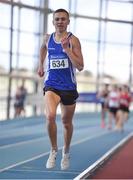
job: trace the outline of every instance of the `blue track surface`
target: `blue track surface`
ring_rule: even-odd
[[[62,126],[59,115],[57,119],[58,133],[58,138],[59,152],[57,158],[56,169],[48,170],[44,167],[49,154],[50,145],[46,130],[45,123],[45,119],[42,117],[34,117],[26,119],[15,119],[13,120],[0,122],[0,179],[72,179],[78,175],[96,161],[108,151],[118,143],[131,132],[133,131],[133,118],[130,118],[125,127],[125,131],[122,133],[114,131],[109,131],[106,129],[101,129],[99,123],[100,125],[100,118],[99,114],[90,114],[76,114],[74,118],[74,132],[71,147],[71,164],[70,168],[66,171],[61,171],[60,168],[61,155],[61,151],[63,144],[63,137]]]

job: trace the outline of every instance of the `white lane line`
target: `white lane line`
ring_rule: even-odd
[[[19,169],[15,170],[8,170],[11,172],[30,172],[35,173],[33,172],[37,172],[41,173],[39,172],[44,173],[51,173],[49,174],[54,173],[64,174],[62,173],[67,174],[76,174],[76,175],[80,172],[78,171],[79,172],[73,171],[66,171],[54,170],[50,171],[52,170],[47,171],[45,170],[31,169],[30,170],[24,169],[20,170],[22,169]]]
[[[11,144],[0,146],[0,150],[3,149],[12,147],[21,145],[28,144],[30,143],[39,141],[43,140],[43,142],[45,137],[40,137],[42,138],[38,138],[24,141]]]
[[[85,170],[76,177],[75,176],[74,180],[78,180],[87,178],[88,175],[89,177],[90,172],[103,162],[111,155],[119,148],[123,145],[133,136],[133,132],[128,135],[117,144],[106,153],[99,159]]]
[[[44,152],[46,153],[42,153],[38,155],[23,161],[13,164],[4,168],[0,169],[0,173],[6,170],[10,169],[19,165],[21,165],[28,162],[35,160],[41,157],[45,156],[49,154],[49,152]],[[79,144],[92,139],[98,137],[103,136],[101,135],[109,134],[109,132],[102,132],[102,133],[95,135],[89,136],[88,138],[84,138],[75,142],[72,143],[71,146]],[[63,149],[61,148],[63,147],[59,147],[59,150]]]
[[[46,137],[39,137],[41,138],[37,138],[28,140],[15,143],[6,145],[0,146],[0,150],[3,149],[12,147],[22,145],[31,143],[41,141],[43,140],[44,142],[44,138],[48,138]],[[87,139],[88,141],[88,138]],[[81,141],[82,141],[82,140],[81,139]]]
[[[24,161],[19,162],[11,165],[2,169],[0,169],[0,173],[6,170],[10,169],[19,165],[21,165],[28,162],[32,161],[44,156],[49,154],[49,152],[44,152],[46,153],[42,153],[38,155]]]
[[[93,138],[99,137],[106,134],[110,134],[111,132],[107,131],[106,132],[103,132],[99,134],[97,134],[87,137],[72,143],[72,145],[77,145],[77,144],[83,143],[83,142],[93,139]],[[113,131],[112,132],[113,132]]]

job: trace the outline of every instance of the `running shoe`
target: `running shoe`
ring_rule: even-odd
[[[67,170],[69,168],[70,164],[70,154],[68,153],[64,153],[63,151],[62,155],[61,166],[61,170]]]
[[[56,164],[56,159],[57,153],[54,149],[53,151],[51,151],[48,159],[46,164],[46,168],[49,169],[54,168]]]
[[[114,130],[120,132],[124,132],[124,128],[123,127],[115,126]]]

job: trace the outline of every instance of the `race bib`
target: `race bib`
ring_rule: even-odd
[[[68,59],[67,58],[65,59],[51,59],[50,62],[50,69],[61,69],[68,68]]]

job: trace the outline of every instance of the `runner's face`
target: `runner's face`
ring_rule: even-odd
[[[69,19],[68,15],[64,12],[57,12],[59,13],[55,13],[53,17],[53,25],[54,25],[57,32],[62,32],[66,31],[67,27],[69,23]]]

